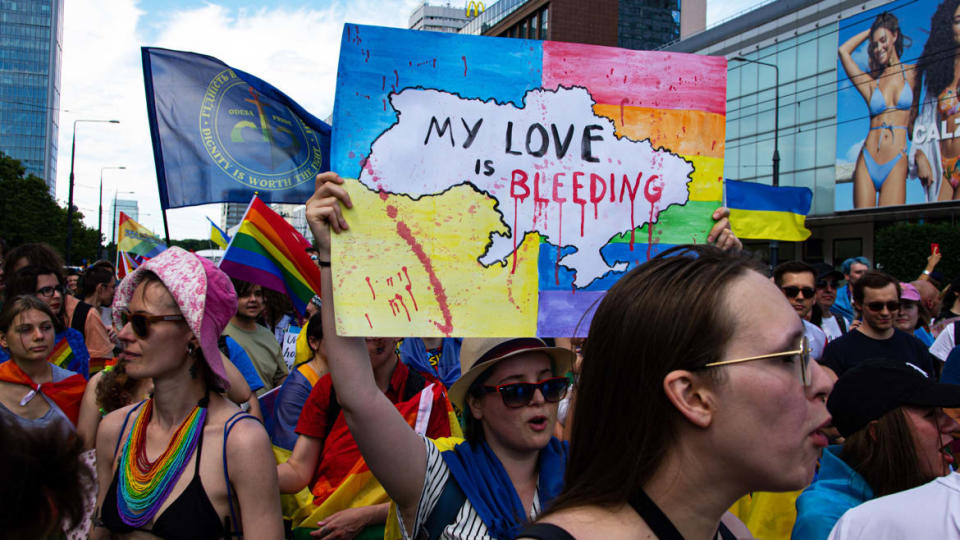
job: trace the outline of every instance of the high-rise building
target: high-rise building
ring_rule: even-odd
[[[489,6],[478,16],[464,26],[459,33],[583,43],[645,50],[656,49],[704,28],[706,19],[706,0],[685,0],[681,11],[681,0],[595,0],[589,3],[578,0],[500,0]]]
[[[63,14],[63,0],[0,0],[0,151],[21,161],[27,173],[44,178],[52,195],[55,189],[58,145]]]
[[[250,203],[222,203],[221,210],[221,220],[220,227],[226,231],[240,223],[246,210]]]
[[[112,204],[111,215],[111,231],[109,236],[116,241],[117,226],[119,222],[119,214],[122,212],[135,221],[139,220],[138,202],[135,200],[119,199],[115,199]]]
[[[452,7],[449,2],[443,6],[429,5],[425,1],[414,10],[409,19],[409,29],[456,33],[482,10],[483,2],[468,2],[465,7]]]

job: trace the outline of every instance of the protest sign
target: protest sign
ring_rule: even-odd
[[[721,198],[724,141],[726,64],[724,58],[627,50],[587,45],[458,35],[347,25],[342,39],[331,151],[334,168],[345,178],[357,210],[346,212],[352,231],[333,240],[333,261],[339,332],[351,335],[398,336],[571,336],[587,332],[590,308],[625,271],[674,245],[704,241]]]

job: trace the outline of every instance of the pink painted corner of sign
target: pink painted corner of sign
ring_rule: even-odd
[[[689,54],[626,50],[602,46],[548,41],[543,43],[542,80],[543,87],[548,89],[576,86],[587,87],[597,104],[620,104],[625,94],[631,95],[631,106],[691,110],[725,114],[726,96],[726,58]]]

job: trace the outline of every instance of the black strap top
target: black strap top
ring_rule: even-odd
[[[634,510],[644,521],[659,540],[684,540],[684,538],[668,518],[642,490],[638,490],[628,501]],[[528,526],[519,534],[517,538],[530,538],[540,540],[574,540],[573,536],[559,526],[547,523],[537,523]],[[715,536],[723,540],[735,540],[736,536],[721,522]]]
[[[204,437],[202,431],[196,450],[194,475],[187,487],[162,513],[156,516],[151,529],[133,527],[123,522],[117,508],[118,473],[116,470],[103,502],[99,521],[102,526],[115,533],[127,533],[136,530],[141,530],[166,539],[177,540],[208,539],[228,538],[232,536],[224,526],[203,487],[199,473],[199,468]]]

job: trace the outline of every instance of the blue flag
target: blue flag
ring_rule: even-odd
[[[314,177],[320,172],[329,170],[330,127],[306,111],[286,95],[257,77],[230,67],[212,57],[194,53],[143,47],[142,57],[147,104],[161,204],[164,209],[220,202],[248,203],[255,191],[264,202],[302,203],[314,192]]]

